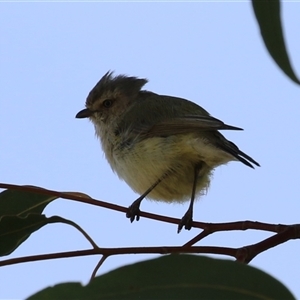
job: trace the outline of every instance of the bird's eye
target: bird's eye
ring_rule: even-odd
[[[105,99],[107,100],[103,101],[103,106],[106,108],[110,108],[112,106],[113,102],[113,100],[111,99]]]

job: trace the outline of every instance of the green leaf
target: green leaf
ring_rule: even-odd
[[[167,255],[159,258],[138,263],[120,268],[98,277],[93,280],[88,286],[83,286],[79,283],[66,283],[47,288],[28,298],[29,300],[66,299],[88,300],[95,299],[214,299],[295,299],[285,286],[269,275],[255,268],[234,261],[215,259],[193,255]]]
[[[0,256],[2,256],[10,254],[34,232],[38,230],[42,227],[46,225],[51,223],[64,222],[64,219],[57,216],[53,216],[48,219],[45,215],[35,214],[29,214],[25,217],[13,216],[4,216],[0,218]]]
[[[11,253],[35,231],[36,231],[48,223],[52,223],[54,219],[48,218],[41,214],[45,207],[52,201],[58,197],[56,197],[45,195],[33,192],[9,189],[0,193],[0,256],[7,255]]]
[[[44,215],[41,214],[44,209],[49,203],[58,198],[55,196],[44,195],[34,191],[22,191],[10,189],[0,192],[0,257],[11,253],[21,244],[34,232],[46,225],[52,223],[64,223],[72,226],[79,230],[91,244],[94,248],[98,247],[95,243],[85,231],[78,225],[72,221],[58,216],[53,216],[48,218]],[[38,190],[42,188],[34,187],[33,188]],[[71,193],[77,195],[80,193]]]
[[[30,214],[26,217],[10,216],[3,216],[0,220],[0,254],[1,256],[10,254],[14,250],[24,241],[28,238],[31,233],[39,229],[43,226],[48,223],[47,219],[44,215],[34,214]]]
[[[252,0],[253,9],[259,25],[262,37],[267,48],[270,54],[278,65],[286,75],[292,79],[296,83],[300,84],[300,82],[293,70],[288,56],[285,44],[282,28],[280,14],[280,0]]]
[[[11,215],[26,216],[29,212],[34,213],[41,214],[44,209],[49,203],[58,198],[53,196],[45,195],[33,192],[8,189],[0,193],[0,217],[7,215]]]
[[[38,230],[42,227],[48,224],[57,223],[62,223],[70,225],[74,227],[84,235],[86,239],[87,239],[95,249],[97,246],[87,233],[78,225],[72,221],[58,216],[52,216],[47,218],[45,215],[35,214],[29,214],[25,217],[13,216],[6,216],[0,217],[0,256],[2,256],[10,254],[34,232]]]

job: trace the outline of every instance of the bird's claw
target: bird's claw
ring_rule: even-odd
[[[140,217],[140,215],[139,202],[138,204],[134,202],[133,203],[133,204],[129,206],[126,213],[126,217],[129,218],[131,223],[135,220],[138,221],[139,221]]]
[[[192,228],[193,222],[192,215],[188,210],[185,215],[182,218],[178,225],[178,228],[177,233],[181,233],[179,232],[181,231],[183,227],[187,230],[190,230]]]

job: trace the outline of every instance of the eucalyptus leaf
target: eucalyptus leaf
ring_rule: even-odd
[[[25,216],[29,213],[36,213],[40,214],[49,203],[58,198],[56,197],[42,194],[29,191],[24,191],[11,189],[7,189],[0,193],[0,217],[7,215],[12,215]]]
[[[98,299],[218,299],[283,299],[287,300],[291,299],[295,299],[289,290],[277,280],[269,275],[253,267],[229,260],[223,260],[194,255],[175,255],[173,254],[119,268],[96,278],[87,285],[83,286],[79,283],[65,283],[50,287],[43,290],[28,298],[28,300],[67,299],[87,300]]]
[[[282,27],[280,12],[280,1],[278,0],[265,1],[259,0],[252,0],[253,9],[258,22],[261,34],[264,42],[270,54],[277,64],[287,76],[295,82],[295,83],[300,84],[299,80],[295,74],[290,62],[286,48],[284,38]]]

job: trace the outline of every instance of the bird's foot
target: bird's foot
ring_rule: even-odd
[[[140,217],[140,205],[141,201],[139,199],[135,201],[128,207],[126,214],[126,217],[130,219],[131,223],[136,219],[136,221],[139,221]]]
[[[192,215],[192,211],[189,209],[182,218],[180,222],[179,223],[177,233],[179,233],[183,227],[187,230],[190,230],[192,228],[193,222]]]

